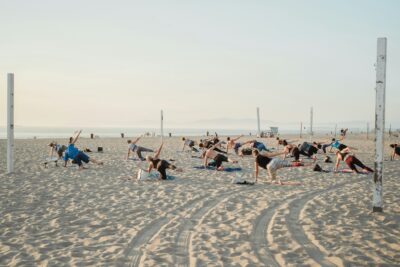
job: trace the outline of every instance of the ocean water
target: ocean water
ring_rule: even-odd
[[[16,126],[14,132],[15,138],[20,139],[47,138],[67,138],[73,135],[75,131],[79,129],[68,127],[36,127]],[[125,137],[141,136],[147,133],[154,136],[160,136],[160,129],[150,128],[139,128],[117,127],[89,127],[87,128],[82,128],[83,131],[81,135],[83,137],[90,137],[91,132],[96,136],[106,138],[119,138],[121,133],[125,133]],[[247,135],[251,134],[254,135],[258,132],[254,129],[201,129],[179,128],[164,128],[164,136],[166,136],[170,133],[174,136],[204,136],[208,130],[211,136],[216,132],[222,136],[231,135],[233,136],[242,134]],[[317,127],[313,129],[315,134],[325,134],[329,135],[334,133],[334,129],[327,127]],[[299,134],[300,129],[296,129],[293,127],[287,127],[283,128],[279,128],[279,134]],[[7,131],[4,126],[0,128],[0,139],[5,139],[7,136]],[[354,129],[349,129],[356,133],[360,132],[359,127]],[[303,134],[307,135],[307,129],[303,129]],[[341,129],[337,129],[338,133]]]

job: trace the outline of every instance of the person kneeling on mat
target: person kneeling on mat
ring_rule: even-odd
[[[82,162],[82,161],[86,163],[92,162],[99,165],[103,165],[103,163],[99,161],[93,159],[88,156],[83,152],[77,149],[74,144],[75,144],[79,137],[82,131],[81,129],[74,137],[70,137],[68,146],[64,153],[64,163],[65,161],[64,167],[68,166],[67,165],[68,160],[71,159],[73,164],[77,164],[78,165],[80,170],[84,169]]]
[[[146,161],[149,162],[149,166],[147,170],[146,170],[149,174],[153,168],[157,170],[160,174],[160,179],[165,180],[167,179],[166,169],[176,170],[178,171],[182,171],[181,169],[177,169],[177,167],[164,160],[159,159],[159,156],[161,152],[162,146],[163,148],[163,142],[161,145],[154,156],[155,157],[147,156],[146,157]]]
[[[283,184],[280,180],[276,175],[277,170],[281,168],[288,167],[292,167],[309,166],[300,162],[291,162],[277,158],[272,158],[274,157],[288,152],[286,148],[284,151],[272,153],[264,152],[262,155],[257,149],[253,150],[253,155],[255,158],[255,173],[256,183],[258,179],[259,167],[267,170],[267,179],[269,176],[271,183],[276,179],[276,183],[281,185]]]
[[[219,143],[216,144],[208,149],[209,150],[204,151],[202,156],[204,157],[204,167],[207,168],[208,166],[208,159],[212,159],[216,162],[215,163],[216,170],[221,171],[224,169],[222,165],[222,162],[226,162],[237,163],[237,161],[235,160],[233,160],[222,154],[218,153],[214,150],[217,145],[219,145]]]

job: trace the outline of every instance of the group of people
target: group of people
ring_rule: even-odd
[[[357,167],[361,168],[363,172],[373,172],[373,170],[362,163],[352,152],[356,148],[352,148],[342,143],[347,129],[339,140],[332,139],[328,142],[304,142],[296,145],[296,140],[289,140],[277,138],[277,148],[275,152],[267,148],[265,144],[256,140],[251,140],[244,142],[238,142],[243,136],[233,138],[227,137],[226,141],[221,141],[217,135],[207,139],[203,139],[198,142],[183,137],[183,151],[187,148],[194,152],[200,152],[204,167],[209,167],[211,166],[220,171],[224,170],[223,162],[238,163],[238,160],[230,156],[229,150],[233,150],[236,156],[243,157],[251,154],[254,158],[254,170],[256,182],[258,180],[259,174],[259,168],[265,169],[267,173],[267,177],[272,182],[282,184],[282,181],[278,178],[276,174],[279,169],[287,167],[299,167],[310,166],[316,161],[318,153],[325,154],[330,146],[329,152],[336,148],[336,162],[334,166],[334,172],[338,171],[339,164],[342,160],[349,167],[352,172],[357,173],[361,172]],[[181,170],[166,160],[159,158],[163,147],[163,142],[156,151],[139,145],[140,136],[134,140],[128,140],[128,151],[125,159],[129,159],[132,153],[136,154],[138,159],[149,163],[148,167],[146,171],[150,172],[154,169],[158,171],[160,175],[160,179],[167,179],[166,169]],[[72,163],[78,165],[79,169],[83,169],[83,163],[88,163],[90,162],[101,165],[104,163],[90,157],[83,151],[78,149],[75,145],[82,131],[78,131],[74,136],[69,138],[68,146],[58,144],[55,142],[49,143],[51,156],[56,153],[59,159],[64,159],[64,166],[66,166],[70,159]],[[391,155],[392,161],[396,156],[400,156],[400,147],[396,144],[390,144],[393,151]],[[306,157],[314,161],[306,163],[300,159],[300,155]],[[147,155],[145,158],[142,154],[143,153],[155,153],[154,156]],[[331,162],[329,156],[327,156],[325,162]],[[294,159],[289,161],[289,156]],[[279,150],[280,145],[284,148]]]

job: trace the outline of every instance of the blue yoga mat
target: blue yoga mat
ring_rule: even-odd
[[[240,171],[243,169],[239,167],[225,167],[223,171],[227,172],[231,172]],[[212,166],[208,166],[206,169],[204,166],[195,166],[192,168],[198,169],[202,169],[215,170],[216,168]]]

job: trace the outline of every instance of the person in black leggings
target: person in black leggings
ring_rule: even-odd
[[[160,179],[165,180],[167,179],[166,169],[177,170],[178,170],[176,166],[172,164],[171,165],[168,161],[160,159],[159,158],[160,153],[163,146],[163,142],[160,147],[157,151],[154,157],[148,156],[146,156],[146,161],[149,162],[149,166],[147,172],[149,172],[150,173],[153,168],[157,170],[160,174]]]
[[[357,170],[356,166],[358,166],[367,172],[374,172],[372,169],[364,165],[359,159],[354,156],[356,155],[351,155],[349,154],[349,150],[348,148],[344,149],[344,150],[336,152],[337,158],[335,167],[334,171],[336,171],[338,170],[339,162],[343,160],[352,171],[356,173],[361,173]]]
[[[315,160],[316,160],[316,158],[315,154],[317,154],[318,150],[321,149],[321,145],[316,143],[317,142],[310,143],[304,142],[299,148],[299,154],[306,156]],[[296,159],[296,156],[295,157]]]

